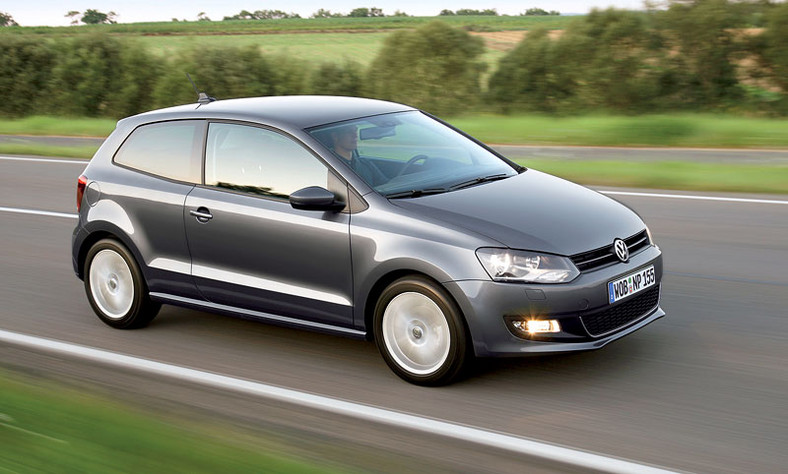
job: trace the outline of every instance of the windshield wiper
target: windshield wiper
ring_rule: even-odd
[[[443,193],[449,190],[445,188],[428,188],[426,189],[410,190],[408,191],[398,192],[385,195],[385,197],[389,199],[408,198],[413,198],[431,194],[438,194]]]
[[[450,187],[449,186],[449,190],[454,190],[476,185],[486,182],[499,180],[504,179],[510,177],[510,175],[506,173],[501,173],[499,174],[490,175],[488,176],[475,178],[471,180],[461,182]]]

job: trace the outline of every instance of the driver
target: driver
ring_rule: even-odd
[[[372,163],[365,159],[360,157],[357,150],[358,138],[358,127],[354,125],[346,125],[335,129],[331,132],[332,150],[340,157],[345,160],[350,167],[366,182],[371,186],[378,186],[388,181],[388,178]]]

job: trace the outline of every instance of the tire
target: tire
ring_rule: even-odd
[[[88,300],[94,311],[103,322],[115,328],[122,329],[140,328],[149,324],[157,314],[161,305],[150,300],[147,287],[141,272],[133,256],[122,244],[112,239],[103,239],[94,244],[87,253],[85,264],[84,284]]]
[[[416,385],[435,386],[448,384],[456,380],[463,374],[466,363],[472,357],[469,351],[467,331],[459,309],[443,288],[424,277],[410,276],[393,281],[382,293],[376,305],[374,316],[374,333],[376,344],[383,358],[392,371],[405,380]]]

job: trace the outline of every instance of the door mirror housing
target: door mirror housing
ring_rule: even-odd
[[[310,186],[296,191],[291,194],[289,198],[290,203],[293,208],[303,210],[327,211],[334,212],[339,212],[345,208],[346,203],[337,199],[333,193],[324,188],[317,186]]]

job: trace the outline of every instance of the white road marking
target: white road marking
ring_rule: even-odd
[[[645,197],[679,199],[716,201],[764,204],[777,204],[788,205],[788,200],[778,200],[756,199],[743,198],[721,197],[697,195],[666,194],[656,193],[633,192],[613,191],[606,191],[598,190],[601,194],[610,195]]]
[[[78,164],[87,165],[89,162],[89,160],[80,160],[58,159],[37,158],[21,157],[0,156],[0,160],[15,161],[23,161],[36,162],[53,163],[74,164]]]
[[[4,207],[0,207],[0,212],[6,212],[24,214],[40,215],[44,216],[55,217],[70,218],[77,219],[79,215],[74,214],[40,210],[28,209],[14,208]]]
[[[424,417],[309,393],[168,364],[78,345],[1,330],[0,341],[19,346],[77,357],[101,363],[173,378],[189,382],[243,393],[372,422],[384,424],[492,447],[568,465],[609,473],[662,473],[673,472],[656,467],[516,436]]]

